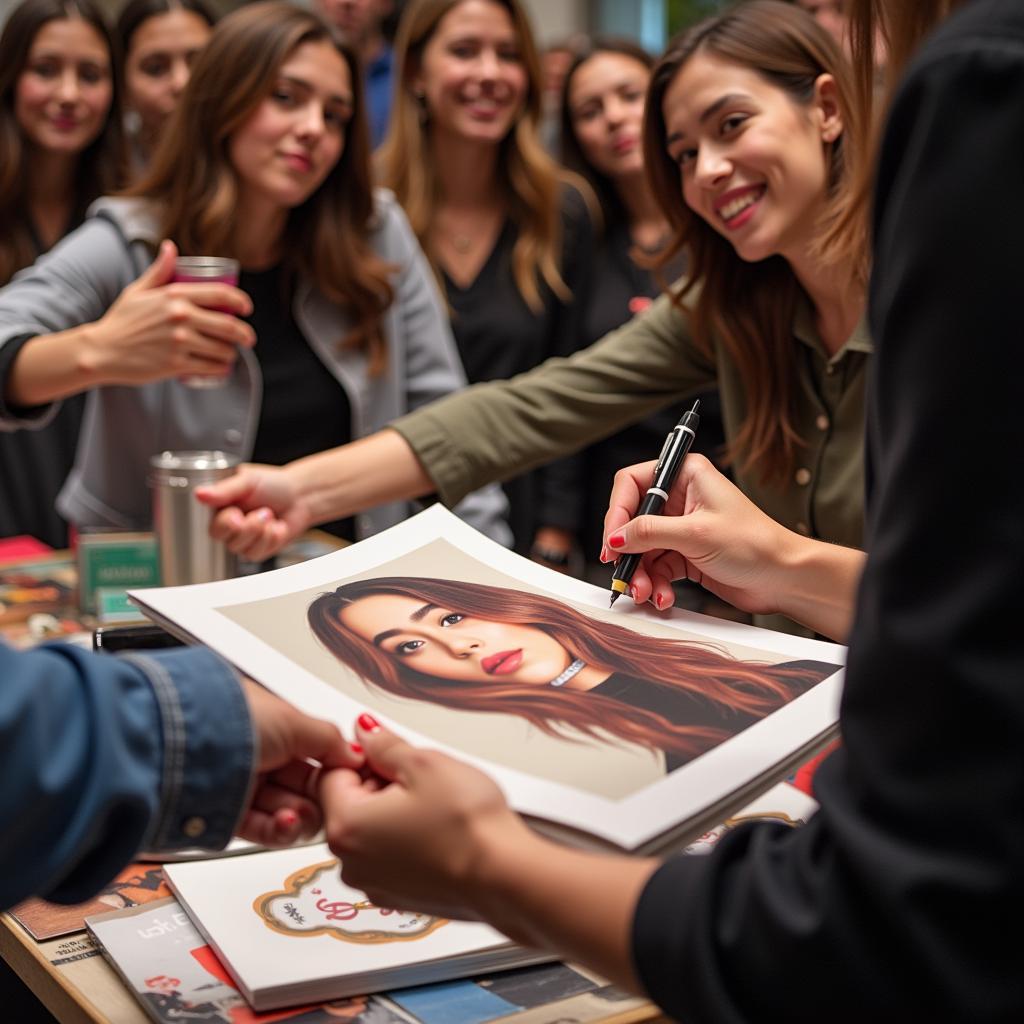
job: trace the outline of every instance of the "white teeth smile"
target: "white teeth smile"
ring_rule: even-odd
[[[729,221],[737,216],[755,202],[760,199],[763,194],[763,190],[757,190],[738,197],[720,208],[719,213],[724,220]]]

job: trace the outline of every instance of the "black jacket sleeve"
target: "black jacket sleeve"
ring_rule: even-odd
[[[918,57],[897,95],[884,138],[877,188],[871,326],[877,347],[868,423],[870,474],[868,557],[851,640],[842,716],[843,747],[823,764],[815,780],[821,811],[799,831],[755,825],[728,835],[711,857],[672,860],[653,876],[638,906],[633,932],[636,967],[649,992],[668,1012],[688,1022],[771,1020],[1024,1021],[1024,971],[1021,967],[1020,911],[1024,904],[1024,656],[1020,620],[1024,607],[1024,313],[1020,277],[1024,206],[1024,10],[1014,0],[976,0],[943,26]]]

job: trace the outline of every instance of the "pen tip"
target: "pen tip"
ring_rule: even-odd
[[[618,592],[612,592],[610,600],[610,607],[612,607],[618,598],[620,596]]]

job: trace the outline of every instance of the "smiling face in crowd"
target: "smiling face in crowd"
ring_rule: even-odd
[[[499,622],[481,618],[430,604],[421,599],[398,594],[380,593],[356,599],[338,615],[341,625],[378,648],[405,669],[441,679],[471,683],[501,682],[545,686],[570,664],[572,657],[559,641],[535,625]]]
[[[29,50],[24,68],[18,78],[15,90],[14,107],[15,118],[28,143],[43,151],[74,154],[82,151],[96,139],[105,125],[113,97],[113,86],[110,56],[105,40],[91,24],[78,17],[47,21],[38,32]]]
[[[682,67],[666,91],[663,105],[668,154],[679,167],[684,198],[688,206],[733,245],[740,258],[752,262],[778,254],[791,259],[803,256],[816,235],[818,219],[825,205],[829,170],[828,145],[842,129],[834,103],[834,85],[830,75],[819,76],[813,100],[805,105],[755,71],[699,51]]]
[[[508,9],[493,0],[463,0],[441,18],[423,50],[420,69],[413,83],[416,93],[422,94],[432,131],[467,140],[496,143],[504,139],[523,110],[528,88],[528,75],[522,59],[521,43]]]

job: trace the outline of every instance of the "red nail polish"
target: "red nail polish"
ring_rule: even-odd
[[[620,548],[624,546],[627,541],[622,533],[616,533],[608,537],[608,544],[613,548]]]
[[[655,597],[655,601],[656,607],[660,610],[662,607],[663,601],[664,599],[662,594],[658,593]]]
[[[357,722],[360,728],[368,732],[373,732],[379,730],[380,725],[375,718],[368,713],[363,712],[358,718]]]
[[[278,821],[286,828],[290,828],[294,826],[298,823],[298,815],[294,810],[288,809],[282,809],[278,814]]]
[[[349,745],[351,751],[356,754],[363,754],[363,749],[361,745],[352,741]]]

